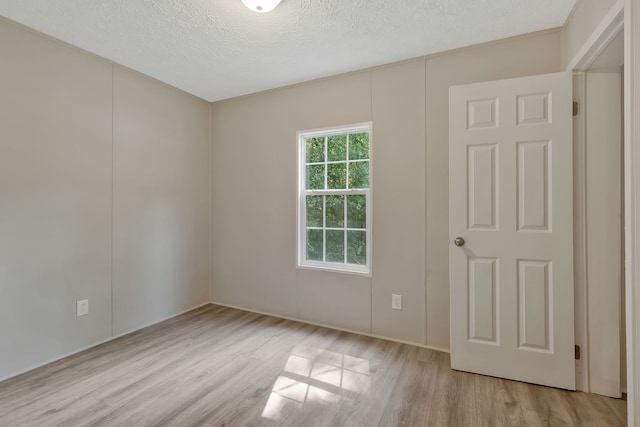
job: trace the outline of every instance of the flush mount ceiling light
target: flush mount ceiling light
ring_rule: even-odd
[[[272,10],[279,4],[281,0],[242,0],[246,7],[255,12],[264,13],[268,12]]]

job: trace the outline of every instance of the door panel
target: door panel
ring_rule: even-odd
[[[551,147],[551,141],[532,141],[530,142],[518,142],[518,161],[517,165],[518,193],[518,231],[550,231],[549,224],[549,201],[549,159]]]
[[[571,76],[567,72],[547,75],[451,87],[450,92],[450,198],[451,358],[452,368],[456,369],[575,390],[573,307],[572,170]],[[460,247],[453,245],[455,237],[463,237],[466,242]]]
[[[496,293],[497,280],[496,273],[496,264],[497,260],[494,258],[469,258],[469,309],[470,313],[469,320],[469,340],[474,341],[497,344],[496,325],[497,314]]]
[[[468,185],[469,197],[468,205],[469,209],[469,229],[495,230],[497,226],[496,221],[496,190],[495,186],[496,182],[496,144],[491,144],[487,145],[468,146],[468,159],[469,181]]]
[[[551,284],[549,273],[551,266],[549,261],[540,261],[518,260],[518,316],[518,344],[520,349],[527,349],[537,351],[551,351],[550,344],[553,340],[550,328],[550,315],[552,309],[549,297]]]

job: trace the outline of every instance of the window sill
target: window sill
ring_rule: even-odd
[[[368,266],[360,267],[356,266],[352,267],[346,266],[343,264],[315,263],[306,262],[306,263],[297,265],[298,270],[299,269],[321,271],[325,271],[329,272],[347,274],[362,276],[367,277],[371,277],[372,275]]]

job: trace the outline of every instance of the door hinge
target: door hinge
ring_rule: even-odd
[[[575,346],[575,358],[576,360],[580,360],[581,358],[581,351],[580,346],[576,345]]]
[[[574,118],[575,117],[578,115],[579,109],[579,103],[576,101],[574,101],[572,105],[573,111],[572,113]]]

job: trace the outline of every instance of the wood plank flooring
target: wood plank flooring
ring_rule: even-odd
[[[0,426],[72,427],[77,426],[428,426],[626,426],[626,402],[590,394],[571,392],[455,371],[449,369],[449,354],[213,305],[208,305],[0,383]]]

